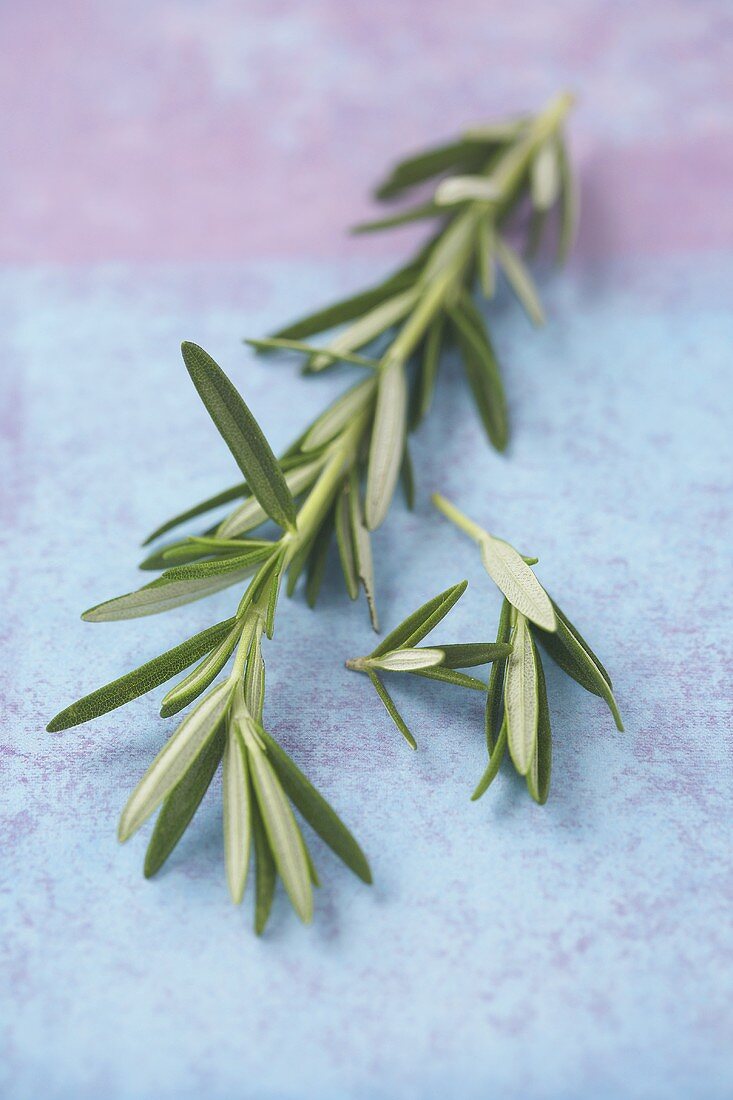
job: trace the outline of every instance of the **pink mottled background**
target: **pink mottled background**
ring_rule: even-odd
[[[530,0],[515,4],[468,0],[459,3],[321,0],[300,4],[279,1],[188,3],[178,0],[3,3],[0,13],[3,174],[0,180],[0,256],[12,262],[235,260],[316,254],[320,257],[393,252],[404,247],[404,235],[351,245],[342,228],[368,213],[367,192],[389,158],[486,116],[539,104],[559,86],[574,88],[581,98],[572,132],[588,199],[580,255],[596,256],[726,247],[733,239],[733,205],[728,198],[733,169],[733,8],[720,0],[625,3],[618,0]]]

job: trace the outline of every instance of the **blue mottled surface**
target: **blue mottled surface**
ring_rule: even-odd
[[[534,334],[514,304],[500,299],[494,324],[516,426],[512,452],[505,460],[487,450],[456,370],[442,377],[436,412],[414,442],[421,487],[414,517],[398,505],[376,540],[381,611],[389,625],[433,592],[466,575],[471,588],[440,632],[443,641],[493,633],[499,602],[471,545],[430,510],[427,489],[442,488],[478,518],[542,558],[538,571],[612,669],[628,733],[617,735],[602,703],[548,668],[556,750],[551,802],[539,810],[509,773],[475,806],[467,798],[483,766],[480,698],[437,685],[394,679],[394,691],[420,740],[417,755],[405,749],[364,678],[346,672],[340,661],[371,646],[364,607],[346,603],[335,576],[316,614],[298,598],[284,605],[268,658],[267,722],[353,825],[371,858],[377,884],[367,890],[318,846],[323,881],[314,927],[304,931],[281,897],[263,941],[249,933],[251,897],[240,912],[228,903],[222,868],[218,793],[212,792],[166,870],[151,884],[140,876],[144,840],[117,847],[114,822],[128,792],[171,726],[156,719],[156,694],[88,726],[52,737],[42,727],[55,708],[228,612],[237,596],[229,592],[162,617],[121,624],[83,625],[78,610],[135,584],[134,541],[165,513],[233,479],[232,465],[189,384],[175,348],[180,333],[199,340],[227,366],[276,442],[281,444],[345,379],[301,380],[289,365],[260,362],[237,348],[237,338],[323,297],[359,273],[332,265],[265,265],[185,269],[14,272],[2,285],[17,392],[10,420],[22,458],[8,509],[9,586],[4,596],[5,869],[6,1097],[437,1097],[456,1087],[466,1097],[727,1096],[731,1089],[730,576],[730,313],[731,261],[708,255],[694,265],[632,263],[600,272],[583,266],[545,281],[551,325]]]
[[[292,3],[65,0],[2,5],[0,80],[8,154],[0,183],[0,314],[3,318],[0,445],[2,821],[0,920],[0,1096],[5,1100],[396,1100],[726,1100],[733,1092],[731,513],[733,294],[731,15],[725,0],[655,0],[641,6],[586,0],[500,5],[492,0]],[[264,940],[251,934],[251,895],[239,911],[228,902],[222,863],[219,790],[213,789],[169,864],[153,883],[142,879],[144,836],[118,847],[114,828],[126,796],[174,724],[157,719],[160,691],[90,725],[51,737],[43,726],[59,707],[230,612],[235,591],[138,623],[81,624],[80,610],[137,584],[135,544],[167,514],[237,479],[233,464],[192,390],[177,350],[182,337],[203,343],[238,383],[276,446],[286,443],[352,375],[303,380],[289,363],[257,362],[239,343],[400,262],[411,236],[348,242],[342,227],[371,211],[365,193],[385,160],[479,117],[536,106],[566,83],[581,92],[571,134],[582,178],[585,218],[572,267],[540,278],[550,324],[536,333],[505,295],[492,307],[492,328],[504,367],[515,435],[504,459],[487,448],[456,363],[442,374],[435,411],[413,443],[420,487],[414,516],[398,502],[375,542],[380,611],[387,627],[442,587],[467,576],[471,587],[438,635],[444,641],[492,636],[500,602],[471,545],[430,509],[429,492],[439,488],[480,521],[541,559],[538,574],[610,667],[628,732],[619,736],[603,704],[547,666],[555,735],[554,789],[541,810],[508,772],[478,805],[467,800],[484,764],[481,698],[422,681],[389,681],[421,747],[407,751],[365,679],[343,669],[343,660],[372,647],[364,605],[350,605],[334,575],[317,612],[284,600],[268,659],[267,724],[353,827],[371,858],[376,885],[364,888],[316,841],[314,852],[323,883],[312,928],[302,928],[280,894]]]

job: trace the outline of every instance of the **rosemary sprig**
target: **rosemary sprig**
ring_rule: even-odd
[[[459,686],[486,691],[485,729],[489,756],[488,764],[471,797],[474,801],[482,796],[495,778],[507,750],[517,772],[524,777],[533,800],[543,805],[549,794],[552,752],[552,733],[544,672],[537,641],[561,669],[588,691],[606,700],[620,732],[623,726],[608,673],[594,652],[538,581],[531,567],[538,559],[523,557],[513,546],[482,529],[437,493],[432,499],[440,511],[478,543],[486,570],[504,596],[495,642],[414,647],[450,609],[465,588],[465,583],[439,595],[412,614],[370,656],[346,661],[347,667],[367,673],[396,726],[414,749],[416,742],[376,673],[381,670],[427,676]],[[454,670],[493,662],[487,683]],[[425,628],[410,634],[412,623],[424,624]],[[438,618],[430,619],[439,608]]]
[[[367,674],[391,718],[411,748],[416,749],[417,743],[380,678],[379,672],[403,672],[438,680],[462,687],[486,692],[486,686],[482,681],[456,670],[494,662],[502,662],[512,653],[511,646],[503,642],[417,646],[451,610],[466,590],[467,582],[463,581],[432,598],[405,619],[367,656],[346,660],[346,667]]]
[[[288,488],[295,497],[314,486],[336,450],[343,456],[339,491],[323,514],[311,541],[299,549],[288,590],[293,591],[300,571],[308,569],[306,592],[309,603],[315,605],[328,544],[335,531],[348,594],[356,599],[360,585],[366,593],[373,625],[377,627],[369,533],[382,524],[401,474],[409,504],[413,493],[412,467],[407,439],[431,407],[442,352],[451,340],[457,344],[467,378],[487,434],[498,450],[505,449],[509,432],[503,383],[484,319],[472,296],[476,283],[488,298],[494,294],[496,266],[500,267],[533,321],[542,322],[543,316],[531,275],[506,238],[515,214],[528,204],[544,225],[551,207],[560,205],[560,255],[564,255],[574,232],[578,212],[562,131],[573,97],[559,94],[538,115],[472,128],[455,141],[402,161],[376,193],[380,200],[403,196],[415,186],[439,178],[432,201],[409,212],[437,218],[437,230],[413,260],[378,285],[326,307],[279,330],[271,338],[246,341],[258,351],[290,351],[306,356],[306,372],[320,372],[341,361],[367,369],[368,375],[334,401],[283,454],[280,465]],[[147,540],[151,542],[182,523],[233,501],[243,500],[219,525],[205,533],[218,539],[217,558],[235,558],[237,547],[223,544],[255,530],[267,515],[242,482],[164,522]],[[159,568],[203,559],[205,546],[185,538],[159,550],[144,561],[143,568]],[[311,337],[340,326],[340,331],[321,347],[309,343]]]
[[[272,638],[278,594],[284,573],[298,570],[341,486],[344,468],[349,468],[359,421],[323,450],[306,477],[301,466],[290,470],[277,462],[252,415],[220,368],[195,344],[183,344],[183,357],[198,393],[247,480],[235,539],[212,534],[182,543],[168,568],[164,552],[162,576],[142,588],[89,609],[82,618],[94,622],[134,618],[170,609],[251,577],[234,615],[64,709],[48,725],[49,732],[64,730],[106,713],[155,688],[198,661],[194,669],[169,691],[160,705],[163,718],[174,715],[198,700],[143,776],[122,813],[118,837],[124,842],[160,807],[145,859],[145,874],[150,877],[163,865],[191,820],[221,761],[223,765],[225,863],[232,901],[242,901],[252,849],[255,855],[256,894],[255,927],[258,933],[265,928],[277,877],[281,879],[296,911],[304,923],[311,920],[317,876],[293,807],[362,881],[372,882],[367,859],[346,826],[262,725],[266,673],[261,651],[262,635]],[[238,536],[269,518],[283,530],[278,538],[249,539]],[[296,495],[309,491],[298,509],[292,492],[297,481]],[[230,672],[220,682],[214,682],[231,660]],[[364,551],[360,551],[361,574],[365,576]]]
[[[234,615],[66,708],[48,725],[50,730],[65,729],[110,711],[198,663],[164,698],[160,714],[170,717],[199,700],[144,776],[123,813],[119,836],[125,840],[160,806],[145,865],[146,875],[156,872],[188,825],[222,759],[224,766],[224,825],[227,874],[233,899],[241,901],[251,848],[256,868],[256,929],[264,929],[277,876],[282,880],[300,917],[310,920],[315,872],[290,803],[362,879],[370,881],[369,867],[354,838],[261,725],[264,690],[263,633],[271,639],[282,579],[290,595],[304,572],[307,601],[315,606],[334,534],[349,595],[365,590],[373,626],[377,629],[370,533],[385,519],[401,471],[409,500],[413,478],[406,436],[430,408],[441,353],[449,339],[456,339],[481,416],[492,442],[502,450],[509,436],[501,378],[484,322],[470,293],[477,278],[486,296],[493,294],[495,266],[499,266],[534,321],[542,318],[531,276],[507,240],[511,217],[527,199],[537,215],[560,203],[562,243],[571,240],[575,216],[562,129],[572,99],[560,95],[538,116],[469,131],[456,142],[400,163],[378,195],[387,199],[446,172],[430,203],[382,221],[388,225],[428,215],[439,219],[436,233],[414,260],[383,283],[288,326],[270,339],[250,342],[259,350],[282,349],[306,355],[306,370],[319,372],[342,360],[367,370],[367,376],[340,397],[276,460],[250,412],[218,365],[197,345],[183,344],[184,362],[204,404],[242,471],[243,480],[163,523],[146,541],[153,542],[180,525],[227,504],[235,506],[223,520],[200,533],[158,546],[141,564],[161,576],[138,590],[96,606],[82,616],[88,621],[127,619],[162,612],[237,584],[247,585]],[[473,679],[447,667],[413,669],[417,674],[455,681]],[[310,345],[309,337],[345,325],[323,348]],[[271,519],[282,532],[274,539],[256,534]]]

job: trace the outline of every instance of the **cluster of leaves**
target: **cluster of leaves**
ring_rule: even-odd
[[[411,262],[380,284],[298,320],[267,339],[247,341],[259,351],[289,350],[305,356],[305,371],[315,374],[343,361],[362,368],[367,374],[319,415],[280,457],[279,466],[293,500],[302,502],[325,477],[329,484],[328,500],[288,564],[288,595],[304,572],[307,602],[316,605],[331,545],[335,539],[347,592],[353,600],[364,590],[374,628],[378,628],[370,534],[385,520],[400,476],[409,507],[413,504],[414,482],[408,437],[431,408],[442,351],[451,340],[458,345],[467,377],[489,437],[502,450],[508,439],[506,403],[498,366],[483,317],[472,297],[477,281],[489,297],[495,291],[494,266],[500,266],[535,322],[543,319],[529,271],[499,231],[529,203],[535,221],[559,205],[562,255],[573,236],[577,207],[561,128],[572,99],[559,95],[539,115],[475,128],[454,142],[424,152],[398,164],[377,193],[380,200],[401,197],[418,185],[439,177],[429,215],[439,220],[436,232]],[[196,537],[182,538],[159,548],[142,563],[144,569],[164,569],[166,582],[180,580],[194,599],[241,580],[241,571],[269,551],[252,535],[268,516],[245,480],[178,514],[151,534],[150,543],[182,524],[228,504],[236,505],[225,518]],[[337,328],[339,332],[320,348],[307,342],[310,337]],[[364,231],[401,223],[404,213],[358,229]],[[200,562],[195,575],[171,570]]]
[[[409,673],[439,679],[461,687],[486,691],[485,729],[489,756],[487,766],[471,798],[480,799],[496,776],[507,749],[516,771],[525,778],[532,799],[543,805],[549,794],[552,752],[551,724],[543,666],[537,642],[561,669],[582,686],[607,702],[619,730],[624,730],[609,675],[592,649],[540,584],[532,568],[538,559],[522,556],[514,547],[477,526],[445,499],[436,495],[433,499],[440,510],[479,543],[484,568],[504,595],[495,642],[415,647],[451,609],[465,590],[466,582],[447,590],[423,605],[394,630],[369,656],[348,661],[347,667],[367,673],[398,729],[414,749],[416,742],[380,680],[376,670]],[[492,663],[488,683],[455,670]]]
[[[333,810],[262,724],[266,672],[261,651],[262,634],[272,637],[277,599],[283,573],[293,564],[310,532],[308,519],[299,513],[282,469],[246,405],[218,366],[198,346],[183,344],[184,361],[203,402],[246,478],[246,506],[260,524],[269,519],[283,528],[279,539],[220,538],[214,533],[178,544],[174,565],[164,561],[161,577],[142,588],[89,609],[82,617],[93,622],[141,617],[166,610],[251,577],[234,616],[213,626],[67,707],[47,725],[55,733],[91,720],[150,691],[196,664],[162,699],[161,717],[171,717],[197,700],[133,791],[120,819],[119,840],[126,841],[156,810],[160,810],[145,856],[145,876],[154,875],[179,842],[222,763],[223,775],[223,827],[227,877],[233,902],[241,903],[253,849],[256,881],[255,927],[258,934],[265,928],[278,876],[303,922],[311,921],[313,906],[312,888],[319,881],[293,808],[364,882],[372,882],[369,865],[357,842]],[[311,496],[311,515],[329,504],[328,484],[320,495]],[[214,683],[231,660],[230,673]]]

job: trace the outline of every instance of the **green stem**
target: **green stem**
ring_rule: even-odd
[[[487,537],[487,532],[469,518],[455,506],[440,494],[434,492],[431,499],[436,508],[443,513],[446,517],[471,538],[479,542]]]

